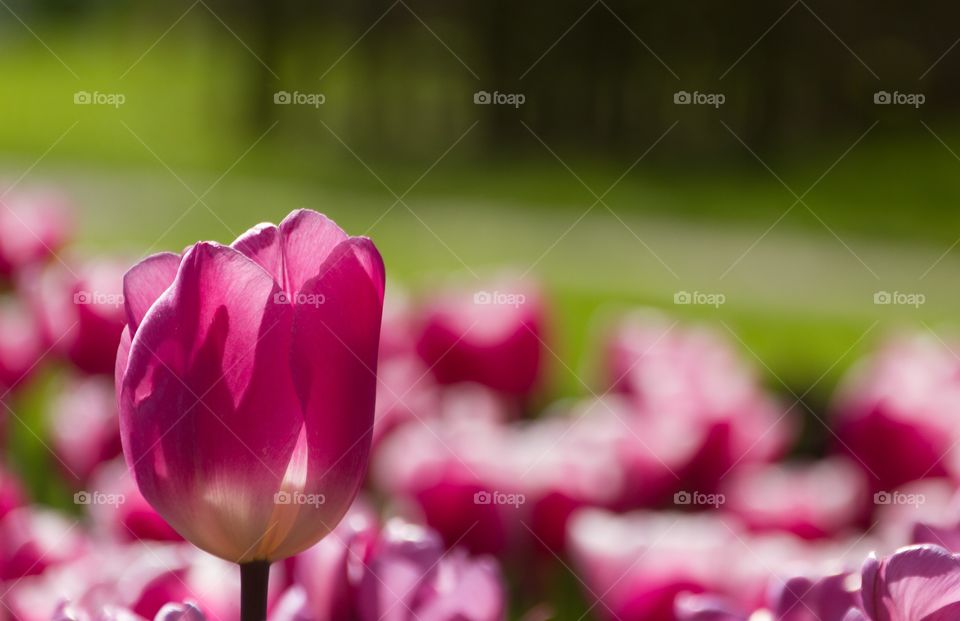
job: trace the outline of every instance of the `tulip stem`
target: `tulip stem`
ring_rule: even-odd
[[[254,561],[240,564],[241,578],[241,621],[265,621],[267,612],[269,569],[270,565],[268,561]]]

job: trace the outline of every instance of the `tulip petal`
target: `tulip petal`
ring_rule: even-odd
[[[294,531],[303,531],[303,536],[289,535],[290,546],[304,545],[310,530],[315,530],[319,518],[328,528],[335,525],[354,497],[364,476],[371,441],[375,400],[377,356],[384,287],[384,271],[381,258],[371,242],[362,238],[353,238],[339,245],[330,255],[316,278],[309,280],[300,293],[316,303],[294,303],[292,354],[293,380],[304,414],[308,452],[305,468],[305,493],[323,493],[325,499],[324,512],[305,511],[299,516]]]
[[[235,240],[231,246],[258,264],[274,277],[275,281],[282,285],[283,261],[279,230],[277,226],[271,223],[260,223],[250,229]]]
[[[308,281],[321,274],[321,267],[326,263],[331,252],[348,238],[345,232],[335,223],[324,215],[311,210],[302,209],[292,212],[278,225],[283,242],[284,278],[281,282],[285,291],[295,294],[304,290]]]
[[[274,302],[279,289],[269,274],[237,250],[205,241],[186,252],[174,283],[150,308],[133,338],[120,398],[122,435],[126,454],[143,495],[173,527],[197,546],[220,557],[238,562],[258,557],[246,557],[269,530],[274,501],[303,421],[288,369],[292,307]]]
[[[864,608],[869,616],[876,621],[899,621],[905,619],[916,619],[926,621],[946,621],[957,618],[960,613],[960,557],[938,546],[928,545],[903,547],[891,556],[880,561],[872,556],[865,562],[862,571],[863,584],[862,591]]]
[[[123,292],[127,323],[134,334],[144,316],[157,299],[173,282],[180,264],[181,256],[168,252],[163,252],[147,257],[129,269],[123,276]]]

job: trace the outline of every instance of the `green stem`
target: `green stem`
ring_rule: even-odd
[[[270,565],[268,561],[254,561],[240,564],[241,576],[241,621],[266,621],[269,572]]]

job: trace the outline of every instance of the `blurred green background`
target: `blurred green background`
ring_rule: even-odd
[[[81,250],[139,255],[183,246],[200,238],[228,241],[257,221],[277,221],[293,208],[310,207],[327,213],[353,234],[367,234],[377,241],[394,282],[425,294],[452,279],[468,286],[504,269],[542,279],[552,299],[552,395],[584,394],[595,383],[591,368],[603,322],[632,305],[655,305],[682,318],[707,321],[731,337],[785,399],[800,394],[817,411],[824,412],[841,373],[885,334],[901,327],[930,330],[947,340],[958,304],[960,137],[954,5],[853,7],[820,2],[748,2],[736,4],[592,2],[551,3],[384,1],[343,3],[257,0],[154,3],[132,1],[2,0],[0,10],[0,174],[19,187],[54,184],[74,197]],[[924,294],[923,306],[876,305],[873,296],[880,291]],[[723,294],[722,307],[673,304],[680,291]],[[922,106],[874,104],[879,91],[924,95]],[[522,106],[473,103],[478,91],[524,95]],[[679,92],[723,94],[721,106],[675,104]],[[120,106],[74,103],[78,93],[123,96]],[[324,97],[317,106],[275,103],[280,92]]]

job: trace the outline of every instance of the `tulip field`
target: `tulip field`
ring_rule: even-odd
[[[444,277],[430,290],[389,280],[390,262],[371,237],[354,237],[317,210],[295,209],[277,225],[257,223],[228,244],[207,240],[135,259],[104,253],[77,260],[76,204],[67,193],[51,186],[31,190],[12,188],[4,197],[0,263],[8,286],[3,302],[2,383],[13,447],[2,477],[0,532],[3,613],[10,619],[294,619],[306,621],[406,619],[745,620],[948,619],[960,603],[959,521],[955,493],[959,360],[950,342],[931,329],[889,331],[872,338],[843,364],[824,410],[814,409],[786,385],[771,390],[770,377],[778,377],[724,319],[695,318],[636,304],[601,314],[588,344],[595,362],[587,382],[556,353],[557,311],[549,286],[532,275],[504,269],[479,279]],[[559,367],[577,383],[551,380]]]
[[[600,0],[584,3],[300,2],[0,0],[0,502],[0,621],[960,621],[960,174],[955,9],[942,3],[866,10],[808,0],[716,6]]]

